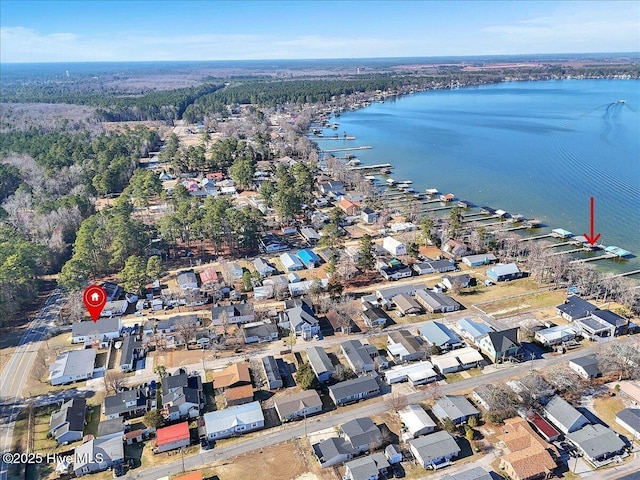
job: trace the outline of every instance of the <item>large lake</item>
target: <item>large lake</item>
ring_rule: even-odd
[[[398,180],[412,179],[416,190],[434,187],[443,192],[452,192],[459,198],[539,219],[552,228],[563,228],[580,235],[589,231],[589,200],[592,195],[596,203],[596,231],[602,233],[601,243],[616,245],[634,253],[638,257],[622,262],[603,260],[592,263],[601,268],[623,271],[640,268],[640,80],[565,80],[542,82],[515,82],[461,89],[423,92],[343,114],[335,120],[340,123],[338,133],[357,136],[357,141],[319,141],[320,148],[336,148],[370,144],[374,149],[354,152],[364,164],[389,162],[394,165],[393,177]]]

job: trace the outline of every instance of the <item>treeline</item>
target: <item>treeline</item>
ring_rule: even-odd
[[[17,85],[11,88],[4,88],[2,94],[2,101],[12,103],[62,103],[97,107],[96,114],[101,121],[127,121],[156,120],[170,123],[174,120],[181,118],[186,108],[198,98],[204,95],[210,94],[223,87],[222,83],[208,83],[195,87],[190,87],[170,90],[150,91],[135,95],[130,92],[123,92],[115,90],[88,89],[79,84],[61,82],[59,83],[42,83],[22,85]]]

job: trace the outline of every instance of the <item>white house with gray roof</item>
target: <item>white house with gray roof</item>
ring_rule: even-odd
[[[388,460],[382,452],[379,452],[352,460],[345,464],[345,479],[350,480],[377,480],[380,478],[380,474],[386,472],[390,465]]]
[[[275,400],[274,405],[276,411],[281,421],[290,421],[299,418],[307,417],[322,411],[323,404],[321,398],[316,390],[306,390],[301,392],[280,397]]]
[[[347,440],[358,453],[362,453],[370,450],[374,445],[381,445],[382,441],[382,434],[378,426],[368,417],[364,417],[351,420],[341,425],[339,434]]]
[[[83,439],[83,432],[85,423],[86,409],[86,400],[83,398],[73,398],[62,404],[60,411],[54,412],[51,416],[49,430],[50,435],[60,444],[65,444]]]
[[[422,288],[415,291],[415,297],[417,302],[423,306],[429,313],[444,313],[460,310],[460,304],[447,295]]]
[[[203,417],[206,435],[209,440],[213,440],[230,437],[236,434],[240,434],[262,429],[264,426],[264,417],[259,401],[255,401],[245,404],[231,407],[207,413]]]
[[[600,369],[598,360],[595,354],[593,354],[575,358],[569,361],[569,367],[577,373],[583,378],[587,380],[602,376],[602,373]]]
[[[430,321],[418,330],[422,338],[426,340],[429,345],[436,346],[444,351],[457,348],[462,347],[463,343],[459,336],[443,323],[435,321]]]
[[[405,440],[427,434],[431,433],[435,430],[436,424],[424,409],[420,405],[412,404],[398,411],[399,417],[406,431],[403,432],[402,439]]]
[[[448,433],[444,431],[440,431],[428,435],[409,440],[408,442],[411,451],[417,462],[425,468],[438,469],[450,465],[453,458],[457,457],[461,450],[453,437]]]
[[[304,339],[309,339],[320,333],[319,321],[312,310],[313,309],[303,302],[302,303],[287,309],[279,314],[278,325],[282,328],[294,331],[296,336],[300,336]]]
[[[443,423],[450,418],[455,425],[466,423],[469,418],[474,417],[478,418],[480,413],[463,395],[446,395],[436,400],[432,410],[435,416]]]
[[[369,348],[371,346],[365,346],[358,340],[348,340],[340,344],[341,351],[350,367],[357,375],[373,371],[375,366],[374,361],[370,353]]]
[[[77,322],[72,325],[72,343],[102,342],[119,337],[122,326],[120,317],[104,318],[96,322],[88,321]]]
[[[354,379],[343,381],[329,387],[329,396],[337,406],[369,398],[380,395],[380,387],[375,377],[359,377]]]
[[[49,367],[49,381],[53,386],[86,380],[92,378],[94,373],[96,356],[96,351],[93,347],[88,349],[67,351],[58,356],[54,362]]]
[[[307,348],[307,357],[310,365],[316,376],[321,383],[325,383],[329,381],[332,375],[336,371],[330,359],[324,349],[318,346]]]
[[[267,389],[272,390],[279,389],[283,387],[283,380],[275,358],[269,355],[262,358],[262,363],[263,369],[267,383]]]
[[[567,434],[578,430],[589,423],[589,420],[565,400],[561,397],[557,395],[550,400],[544,408],[544,414],[555,426],[559,428],[562,433]]]
[[[640,409],[636,408],[626,408],[618,413],[616,416],[616,422],[628,431],[632,436],[635,440],[640,441]]]
[[[616,456],[624,453],[625,443],[620,439],[619,435],[612,430],[600,424],[588,424],[579,429],[566,434],[566,438],[580,450],[586,459],[597,467],[600,466],[598,462],[603,462]]]
[[[122,438],[112,437],[114,438],[99,438],[90,440],[74,449],[74,454],[73,469],[76,476],[81,476],[106,470],[115,465],[123,463],[124,459],[124,448]]]

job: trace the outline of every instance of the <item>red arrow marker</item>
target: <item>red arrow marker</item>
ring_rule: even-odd
[[[106,291],[102,287],[95,285],[91,285],[85,289],[83,296],[84,303],[90,315],[94,322],[98,320],[107,301],[107,296]]]
[[[584,234],[584,236],[588,242],[592,245],[596,243],[601,236],[600,232],[595,236],[595,202],[594,197],[590,197],[590,235]]]

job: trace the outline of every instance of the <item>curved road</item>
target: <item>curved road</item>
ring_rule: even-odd
[[[41,340],[45,339],[49,328],[54,322],[60,311],[61,307],[66,300],[60,290],[55,290],[48,298],[43,309],[31,323],[21,339],[19,345],[3,369],[0,378],[0,452],[8,452],[12,444],[14,425],[17,417],[24,404],[22,393],[31,368],[41,344]],[[0,459],[0,480],[8,480],[7,465]]]

